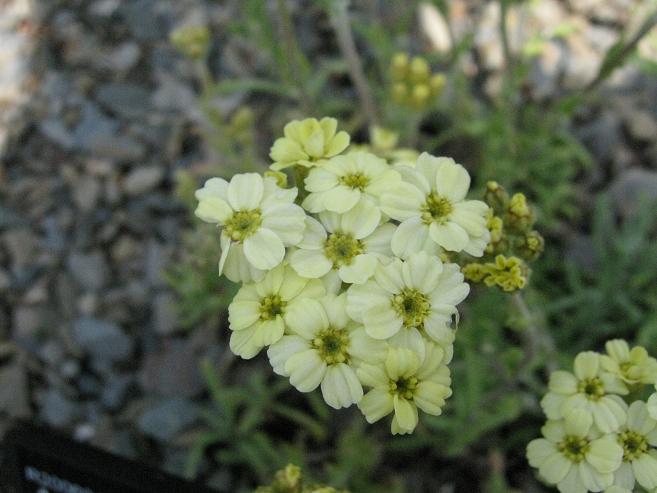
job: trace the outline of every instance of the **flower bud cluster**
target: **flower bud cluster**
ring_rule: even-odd
[[[526,286],[530,270],[527,263],[537,259],[543,251],[544,241],[540,233],[533,229],[535,216],[524,194],[517,193],[510,197],[504,188],[496,182],[490,180],[485,187],[484,200],[490,207],[487,223],[491,238],[485,250],[485,255],[480,261],[466,263],[463,268],[467,280],[478,283],[483,283],[487,286],[497,286],[506,292],[513,292]]]
[[[271,485],[258,487],[254,493],[350,493],[346,490],[339,490],[329,486],[325,486],[314,484],[310,484],[304,479],[300,467],[290,464],[283,469],[277,472]]]
[[[392,82],[391,90],[394,101],[399,104],[417,110],[425,109],[433,101],[442,94],[446,82],[444,74],[432,73],[428,63],[424,58],[418,56],[411,58],[405,53],[397,53],[392,59],[390,65],[390,74]]]
[[[631,349],[625,340],[616,339],[607,342],[604,354],[589,351],[578,354],[574,361],[574,372],[556,371],[550,375],[549,391],[540,402],[548,421],[542,429],[544,438],[534,440],[527,446],[527,455],[530,465],[538,469],[539,477],[547,483],[556,485],[561,493],[598,492],[632,492],[637,485],[649,492],[657,491],[657,393],[644,400],[647,388],[651,391],[657,383],[657,360],[649,355],[645,348],[638,346]]]
[[[209,29],[205,26],[185,26],[176,29],[170,33],[170,40],[175,47],[187,56],[193,59],[197,60],[205,58],[209,49],[211,41],[211,34]]]

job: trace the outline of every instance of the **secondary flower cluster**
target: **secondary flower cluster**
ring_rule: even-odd
[[[440,261],[444,251],[482,256],[490,238],[487,222],[488,206],[482,201],[465,199],[471,182],[467,170],[448,158],[420,154],[416,163],[392,166],[384,159],[365,151],[344,152],[350,142],[347,133],[338,131],[335,119],[293,121],[285,127],[285,136],[275,142],[271,151],[274,172],[293,167],[299,188],[282,188],[276,178],[252,173],[234,175],[230,181],[212,177],[198,192],[197,217],[221,226],[219,272],[242,285],[229,308],[230,346],[234,353],[248,360],[265,348],[274,372],[287,378],[301,393],[320,388],[325,401],[335,409],[357,404],[370,424],[394,412],[391,429],[394,434],[412,433],[418,422],[418,409],[438,416],[451,393],[449,364],[452,357],[457,306],[470,292],[458,265]]]
[[[630,348],[625,340],[612,340],[606,343],[606,355],[590,351],[581,353],[574,359],[574,373],[563,371],[552,372],[549,382],[549,391],[540,403],[548,419],[542,430],[544,438],[534,440],[527,446],[527,456],[530,464],[538,469],[539,476],[549,484],[555,484],[561,493],[610,492],[634,491],[636,483],[650,493],[657,492],[657,394],[653,394],[647,402],[642,399],[646,386],[657,384],[657,360],[649,356],[643,347]]]
[[[517,193],[510,198],[504,188],[491,180],[487,185],[484,200],[490,207],[487,225],[491,235],[490,241],[486,248],[484,257],[480,261],[466,263],[462,269],[468,282],[483,283],[487,286],[496,286],[506,292],[516,291],[526,286],[530,271],[527,263],[537,259],[543,251],[544,241],[542,237],[533,227],[535,220],[533,212],[523,194]]]
[[[290,464],[276,473],[273,481],[271,485],[258,487],[254,493],[350,493],[346,490],[338,490],[332,487],[308,483],[303,476],[301,469],[297,466]]]
[[[417,110],[424,109],[432,101],[439,97],[445,86],[446,80],[443,74],[432,74],[428,63],[424,58],[417,56],[410,59],[406,53],[398,53],[391,59],[390,72],[392,83],[392,94],[394,101],[401,105]]]

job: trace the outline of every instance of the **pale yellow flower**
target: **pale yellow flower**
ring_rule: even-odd
[[[653,384],[657,383],[657,360],[649,356],[648,352],[644,347],[638,346],[631,349],[626,341],[620,339],[616,339],[607,342],[605,346],[607,354],[601,356],[601,362],[602,366],[605,370],[618,376],[625,382],[630,385],[641,384]]]
[[[202,189],[195,191],[199,203],[195,213],[201,220],[223,226],[220,241],[222,252],[219,264],[219,274],[225,274],[228,279],[235,282],[248,282],[262,279],[266,272],[280,264],[285,256],[286,247],[298,244],[302,240],[306,214],[294,201],[297,193],[297,189],[283,189],[278,186],[273,178],[264,178],[256,173],[246,173],[233,176],[230,183],[220,178],[209,179]]]
[[[421,252],[411,256],[406,262],[396,258],[387,265],[380,264],[371,280],[359,285],[353,285],[349,288],[347,310],[353,319],[363,323],[368,334],[377,339],[389,339],[401,332],[404,340],[410,337],[420,341],[424,335],[442,345],[450,345],[453,340],[452,318],[458,314],[456,307],[469,294],[469,286],[463,282],[463,276],[457,264],[443,264],[439,258]]]
[[[634,489],[636,482],[648,491],[652,491],[657,488],[657,420],[650,417],[645,403],[641,401],[634,401],[628,409],[628,418],[626,423],[615,435],[616,441],[623,447],[623,461],[619,468],[614,475],[614,484],[630,490]]]
[[[290,264],[300,276],[311,278],[321,278],[333,270],[343,282],[358,284],[364,283],[372,276],[379,262],[391,256],[390,242],[396,226],[389,224],[380,225],[381,214],[378,208],[368,201],[363,201],[342,215],[331,212],[324,212],[319,214],[320,223],[311,217],[306,218],[307,227],[302,241],[290,256]]]
[[[527,458],[532,467],[538,468],[540,476],[548,483],[556,485],[560,493],[584,493],[588,491],[599,492],[610,486],[614,478],[613,474],[621,464],[623,451],[619,444],[610,436],[602,436],[593,424],[593,417],[583,409],[576,409],[568,413],[563,420],[549,420],[542,429],[544,438],[537,439],[530,442],[527,448]]]
[[[445,401],[451,394],[451,380],[448,368],[444,362],[445,354],[439,345],[431,345],[422,358],[411,349],[391,347],[384,363],[376,365],[363,363],[358,370],[358,375],[364,385],[373,388],[359,401],[358,406],[369,423],[373,423],[394,412],[391,427],[392,434],[405,434],[412,433],[418,424],[418,408],[430,415],[440,415]]]
[[[401,180],[399,173],[391,168],[385,160],[367,152],[351,152],[342,156],[338,156],[324,162],[321,167],[313,168],[305,180],[306,189],[309,193],[302,205],[309,212],[316,213],[328,210],[337,213],[344,213],[351,209],[363,199],[368,199],[378,206],[379,198],[387,189],[395,187]]]
[[[474,256],[482,256],[490,237],[490,233],[487,227],[488,206],[482,201],[465,199],[470,185],[470,177],[463,166],[456,164],[452,159],[443,157],[439,158],[423,153],[418,159],[415,168],[397,165],[396,169],[402,176],[403,182],[396,187],[387,189],[381,196],[381,207],[383,212],[401,223],[393,238],[392,245],[393,252],[398,256],[405,257],[423,247],[428,238],[446,250],[457,252],[463,251]]]
[[[250,359],[257,355],[263,347],[276,343],[283,337],[290,319],[290,314],[296,306],[303,305],[311,299],[319,298],[325,294],[324,285],[318,280],[311,280],[299,277],[289,266],[280,265],[267,273],[262,280],[253,284],[244,284],[237,293],[229,307],[229,326],[231,330],[230,347],[233,352],[245,359]]]
[[[288,315],[289,333],[268,349],[268,355],[275,373],[290,377],[290,383],[302,392],[309,392],[320,386],[325,401],[332,407],[338,409],[358,402],[363,394],[362,386],[356,374],[356,368],[362,361],[375,362],[383,360],[387,352],[387,345],[368,336],[362,327],[352,321],[346,313],[346,292],[339,296],[329,294],[321,298],[308,300],[291,308]]]
[[[619,395],[626,395],[628,390],[624,383],[616,376],[603,370],[598,353],[589,351],[578,354],[574,361],[574,374],[564,371],[556,371],[551,374],[549,382],[549,391],[542,400],[541,404],[548,418],[552,420],[561,419],[573,409],[583,409],[591,414],[596,425],[602,432],[609,433],[618,430],[625,422],[627,418],[626,412],[627,406]]]
[[[272,169],[278,171],[291,166],[298,165],[305,167],[313,167],[325,159],[338,155],[348,147],[350,140],[349,135],[343,131],[336,132],[337,128],[337,119],[325,117],[319,121],[314,118],[308,118],[300,121],[295,120],[287,124],[284,128],[284,137],[278,138],[271,149],[270,156],[274,162],[271,166]]]

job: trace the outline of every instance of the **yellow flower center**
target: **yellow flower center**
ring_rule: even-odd
[[[405,378],[403,377],[396,380],[390,380],[389,385],[389,392],[393,395],[398,395],[408,400],[412,399],[419,382],[416,377],[411,377]]]
[[[340,177],[339,182],[344,185],[350,188],[355,189],[362,191],[369,185],[370,181],[369,177],[359,172],[354,172]]]
[[[349,363],[349,356],[347,350],[350,343],[350,339],[347,330],[330,327],[319,332],[310,345],[318,351],[319,355],[328,365],[340,363]]]
[[[414,327],[419,329],[423,328],[424,321],[429,314],[431,305],[427,296],[414,288],[404,288],[401,292],[393,297],[391,301],[393,308],[403,320],[403,324],[406,328],[410,328]]]
[[[285,309],[286,303],[278,294],[273,294],[263,298],[260,303],[259,312],[260,310],[260,320],[265,321],[273,319],[277,316],[283,314]]]
[[[422,220],[425,224],[429,224],[436,221],[439,224],[444,224],[453,210],[453,205],[448,199],[439,195],[434,191],[427,196],[425,203],[421,206],[421,216]]]
[[[247,210],[237,211],[228,219],[224,225],[224,231],[232,240],[241,242],[256,232],[262,223],[262,215],[260,209],[255,209],[251,210]]]
[[[618,443],[623,447],[623,460],[629,462],[637,459],[645,453],[647,453],[649,448],[646,438],[642,435],[630,430],[622,431],[618,436]]]
[[[583,461],[590,448],[590,442],[585,438],[569,435],[557,444],[557,450],[570,461],[576,463]]]
[[[596,401],[605,395],[605,391],[603,383],[600,378],[596,377],[582,380],[578,383],[578,392],[584,394],[590,400]]]
[[[336,269],[344,265],[350,265],[355,257],[364,252],[364,246],[363,242],[354,238],[350,233],[335,232],[329,236],[324,246],[326,257],[333,262],[333,267]]]

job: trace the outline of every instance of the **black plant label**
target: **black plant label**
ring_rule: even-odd
[[[69,439],[50,430],[25,423],[21,423],[8,432],[2,446],[3,463],[0,467],[0,482],[3,493],[170,493],[214,493],[204,486],[179,479],[156,469],[106,452]]]

